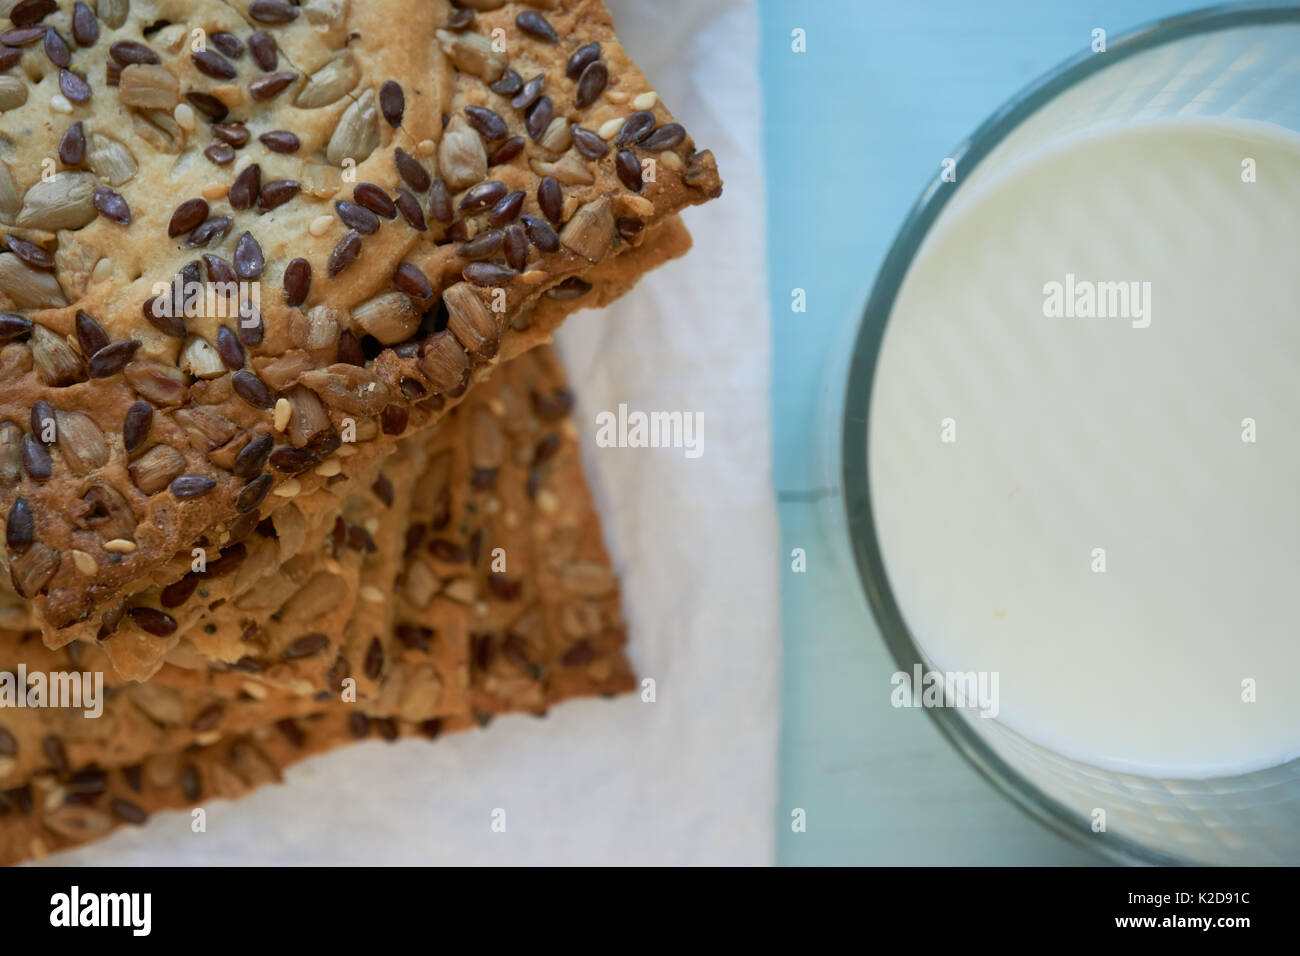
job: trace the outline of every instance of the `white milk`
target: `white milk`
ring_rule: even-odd
[[[873,509],[889,581],[911,631],[936,669],[999,672],[999,720],[1043,747],[1110,770],[1179,778],[1225,775],[1275,765],[1300,755],[1300,138],[1261,126],[1189,120],[1117,129],[1058,146],[957,197],[906,278],[884,339],[870,413],[869,472]],[[1101,283],[1134,283],[1150,291],[1118,317],[1062,316],[1064,291]],[[1254,159],[1257,182],[1243,182],[1243,159]],[[1243,681],[1254,681],[1256,702],[1243,702]],[[942,441],[946,418],[955,429],[955,442]],[[1044,294],[1058,282],[1063,296]]]

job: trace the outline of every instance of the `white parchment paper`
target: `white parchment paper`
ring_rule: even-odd
[[[769,318],[767,306],[756,11],[751,0],[614,0],[610,5],[624,43],[698,143],[714,150],[726,184],[723,199],[685,214],[696,243],[691,255],[650,275],[624,300],[602,313],[580,313],[562,330],[560,344],[579,396],[578,419],[590,479],[623,586],[634,666],[657,683],[654,704],[632,697],[561,704],[544,720],[518,715],[439,741],[365,742],[288,770],[285,786],[264,788],[239,801],[208,803],[206,833],[192,833],[188,814],[169,813],[51,862],[68,865],[139,864],[764,864],[773,861],[780,687],[779,538],[770,474]],[[703,413],[703,455],[689,460],[681,449],[597,448],[595,416],[622,403],[632,410]],[[506,831],[492,832],[492,814],[505,810]]]

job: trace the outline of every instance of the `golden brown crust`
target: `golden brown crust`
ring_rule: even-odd
[[[594,0],[560,0],[543,14],[557,35],[518,26],[523,3],[479,13],[460,29],[433,31],[452,14],[446,3],[420,4],[422,17],[393,17],[390,4],[317,0],[281,26],[244,3],[138,0],[118,25],[102,24],[95,44],[75,47],[69,66],[91,85],[87,103],[54,101],[61,74],[45,62],[23,105],[4,114],[24,136],[0,145],[0,216],[20,223],[13,234],[54,256],[54,272],[29,267],[40,255],[0,252],[0,294],[8,298],[0,360],[0,511],[18,529],[6,556],[16,584],[33,602],[50,644],[91,637],[116,620],[114,603],[200,538],[222,546],[239,511],[267,483],[310,491],[329,478],[314,473],[355,422],[358,453],[343,463],[348,474],[387,454],[395,440],[381,425],[406,418],[404,431],[434,422],[462,393],[465,375],[539,343],[554,326],[528,306],[578,290],[594,263],[625,253],[636,231],[720,191],[712,156],[696,152],[618,45],[603,7]],[[263,283],[261,341],[246,333],[240,380],[213,350],[239,325],[237,317],[190,316],[185,341],[161,331],[140,312],[155,283],[167,281],[206,252]],[[523,192],[522,207],[497,206],[499,216],[534,218],[486,260],[468,260],[462,241],[489,231],[491,210],[461,210],[452,224],[437,221],[426,189],[414,190],[427,230],[417,232],[399,213],[363,239],[359,258],[331,281],[326,267],[344,233],[330,202],[341,197],[379,206],[435,173],[449,182],[453,209],[476,197]],[[210,124],[179,98],[197,90],[227,100],[231,118],[246,119],[252,140],[237,153],[263,167],[262,183],[291,180],[304,186],[264,190],[262,207],[234,209],[227,191],[241,162],[219,167],[202,155]],[[247,46],[255,29],[274,37],[289,85],[260,104],[251,95],[268,81],[249,49],[206,69],[236,73],[220,82],[199,71],[187,42],[193,26],[214,37],[229,32]],[[518,109],[489,86],[510,68],[525,82],[542,72],[548,105]],[[82,121],[89,151],[41,184],[38,157],[53,156],[74,121]],[[613,138],[604,156],[586,159],[563,123],[540,125],[546,111]],[[281,292],[293,259],[309,262],[314,280],[302,307],[289,307]],[[229,230],[202,249],[182,246],[199,216],[232,218]],[[278,447],[270,466],[235,469],[238,452],[264,435]],[[407,108],[397,128],[384,120],[379,93],[389,79],[401,84]],[[572,53],[595,41],[601,65],[584,82],[565,75]],[[151,420],[139,445],[126,451],[128,410],[146,402]],[[128,226],[112,222],[113,199],[87,203],[88,189],[114,189],[132,210]],[[297,153],[275,153],[256,138],[279,129],[299,136]],[[355,159],[356,182],[380,187],[357,197],[350,181],[329,195],[344,159]],[[487,169],[479,160],[517,135],[524,144],[518,156]],[[290,401],[297,428],[278,433],[270,403]],[[141,53],[113,45],[126,39],[151,48],[159,63],[129,63]],[[44,53],[28,46],[13,74],[28,77]],[[561,200],[542,209],[538,191],[548,173]],[[347,364],[366,333],[375,339],[363,366]],[[44,24],[71,36],[67,3]],[[603,69],[608,78],[589,104],[576,99],[580,81],[590,93]],[[425,171],[396,169],[399,146]],[[223,265],[199,264],[196,279],[220,277]],[[65,74],[63,99],[80,100],[77,83]],[[49,446],[38,440],[49,417],[58,435]],[[442,324],[438,298],[451,310],[448,332],[432,332]],[[128,171],[110,136],[130,151],[135,171]],[[504,30],[506,53],[489,48],[495,29]],[[248,513],[266,513],[281,502],[274,494]],[[319,236],[310,228],[319,217],[331,217]],[[116,88],[105,82],[125,58]],[[160,19],[172,24],[144,35]]]

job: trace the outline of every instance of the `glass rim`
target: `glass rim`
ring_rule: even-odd
[[[851,350],[843,405],[840,473],[850,546],[862,587],[884,641],[900,670],[910,673],[916,665],[928,666],[897,605],[884,566],[871,508],[868,437],[872,389],[884,333],[898,293],[916,254],[943,208],[962,184],[943,182],[941,172],[935,174],[907,214],[876,275]],[[1221,30],[1282,23],[1300,23],[1300,4],[1264,2],[1213,6],[1150,22],[1108,41],[1104,55],[1083,50],[1024,87],[983,122],[951,155],[959,168],[973,169],[1027,118],[1062,93],[1117,62],[1177,40]],[[1092,837],[1086,818],[1043,792],[993,750],[954,709],[926,707],[926,711],[950,744],[992,785],[1033,818],[1074,843],[1115,862],[1144,865],[1184,865],[1190,861],[1161,853],[1114,833],[1099,841]]]

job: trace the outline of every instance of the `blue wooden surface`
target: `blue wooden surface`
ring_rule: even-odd
[[[890,663],[850,570],[835,563],[818,502],[829,492],[818,467],[823,392],[832,353],[856,321],[885,250],[926,180],[949,151],[999,105],[1055,64],[1088,47],[1094,27],[1116,36],[1134,26],[1195,7],[1162,0],[992,0],[983,4],[965,0],[760,0],[773,343],[774,476],[780,504],[786,572],[782,594],[785,660],[781,790],[777,820],[779,861],[788,864],[834,863],[1007,864],[1096,862],[1094,856],[1038,826],[992,789],[948,747],[923,713],[888,706]],[[807,550],[807,573],[789,570],[792,548]],[[791,312],[791,289],[806,290],[807,312]],[[791,31],[805,30],[807,52],[793,53]],[[792,832],[793,809],[806,811],[807,832]]]

